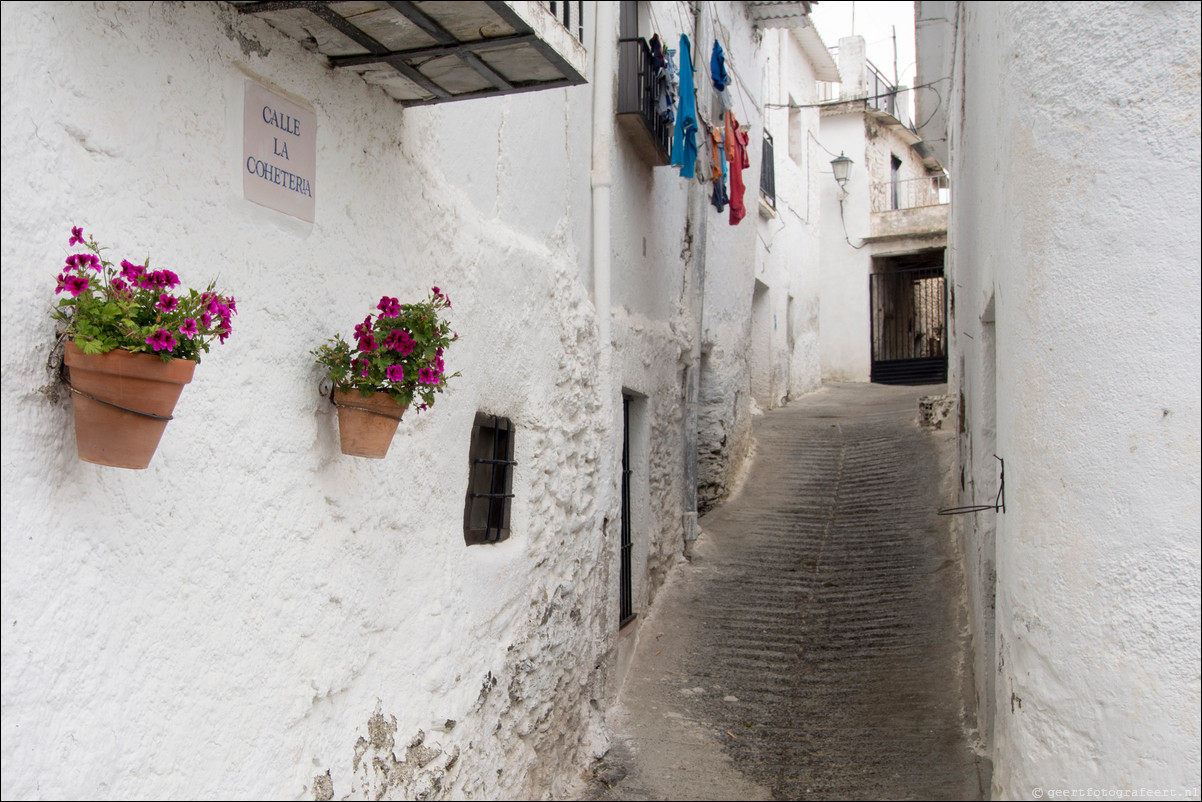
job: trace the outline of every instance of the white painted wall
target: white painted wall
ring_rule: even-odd
[[[818,182],[823,220],[821,244],[819,336],[822,379],[830,381],[869,382],[872,357],[869,277],[873,271],[873,258],[896,256],[942,247],[945,243],[943,207],[919,210],[890,211],[888,203],[892,157],[900,159],[899,177],[903,182],[927,176],[921,157],[910,147],[916,137],[890,117],[865,108],[864,102],[853,99],[866,96],[866,68],[864,39],[859,36],[844,37],[839,41],[840,99],[853,101],[822,108],[819,136],[822,148],[823,180]],[[848,156],[853,162],[845,188],[842,192],[833,178],[832,154]]]
[[[3,792],[5,797],[415,796],[508,798],[560,793],[579,763],[606,746],[600,710],[616,690],[621,391],[639,393],[636,605],[643,610],[680,552],[687,509],[688,381],[702,331],[699,285],[704,270],[710,407],[719,412],[699,440],[724,455],[707,468],[707,478],[724,487],[750,448],[747,342],[756,256],[762,50],[741,5],[707,4],[698,61],[706,66],[714,34],[723,38],[754,133],[746,221],[701,223],[698,185],[642,163],[616,130],[612,131],[612,338],[601,344],[592,296],[590,166],[592,85],[406,111],[263,23],[222,4],[3,5],[3,609]],[[233,338],[201,364],[148,471],[134,472],[90,466],[75,459],[70,401],[45,366],[54,331],[47,313],[71,225],[81,225],[121,256],[150,257],[197,284],[216,276],[240,301]],[[419,298],[435,283],[450,294],[459,341],[447,358],[463,375],[432,411],[403,421],[386,460],[369,462],[339,455],[335,420],[307,351],[336,331],[349,332],[382,294]],[[313,107],[318,125],[317,221],[310,225],[248,203],[241,197],[242,86],[248,75]],[[517,428],[513,537],[497,546],[465,548],[461,528],[471,424],[477,409],[511,417]],[[656,4],[658,20],[681,20],[673,4]],[[774,364],[789,361],[778,336]]]
[[[818,341],[820,226],[818,203],[822,166],[826,164],[816,143],[820,118],[816,108],[788,109],[789,104],[803,106],[816,103],[816,68],[792,31],[782,30],[765,37],[765,47],[769,49],[767,99],[765,123],[774,140],[776,203],[775,213],[761,213],[758,223],[759,263],[757,277],[772,288],[775,341],[772,398],[796,397],[816,388],[821,378]]]
[[[990,501],[997,485],[992,450],[1005,459],[1005,513],[965,530],[978,640],[991,614],[989,567],[996,547],[996,642],[984,643],[978,666],[996,673],[993,796],[1028,799],[1039,790],[1089,788],[1197,797],[1199,780],[1199,162],[1199,9],[1196,4],[959,4],[955,25],[955,91],[949,99],[953,197],[949,249],[954,301],[952,375],[962,391],[964,503]]]
[[[868,382],[870,377],[871,357],[869,318],[869,276],[872,268],[871,249],[864,240],[870,233],[870,186],[873,180],[867,155],[866,122],[862,110],[823,111],[820,137],[826,164],[820,184],[822,220],[829,221],[821,228],[821,240],[819,338],[823,381]],[[843,193],[832,177],[831,158],[827,151],[844,155],[854,161]]]

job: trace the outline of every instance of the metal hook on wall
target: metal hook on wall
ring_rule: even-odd
[[[1005,514],[1004,477],[1004,460],[994,453],[993,457],[999,461],[999,488],[993,505],[972,505],[942,509],[938,510],[938,515],[948,515],[967,514],[991,510]]]

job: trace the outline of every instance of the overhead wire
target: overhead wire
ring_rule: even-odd
[[[951,76],[946,76],[930,82],[909,87],[897,87],[891,91],[869,96],[849,98],[810,104],[781,104],[767,103],[764,107],[799,109],[833,107],[860,100],[873,100],[895,96],[901,93],[919,89],[932,88],[938,83],[951,80]]]

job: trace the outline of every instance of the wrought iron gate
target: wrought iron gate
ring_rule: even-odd
[[[875,273],[870,276],[870,300],[872,349],[871,382],[890,384],[931,384],[947,382],[946,285],[942,267],[929,268],[897,270]]]

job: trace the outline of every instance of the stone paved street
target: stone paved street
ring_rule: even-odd
[[[945,391],[943,387],[901,388],[862,384],[833,384],[757,419],[755,458],[741,493],[702,519],[702,533],[689,564],[678,567],[640,627],[637,657],[612,717],[616,745],[598,768],[589,799],[980,799],[989,786],[988,767],[975,755],[961,567],[946,518],[935,514],[951,497],[952,434],[917,427],[917,398]]]

